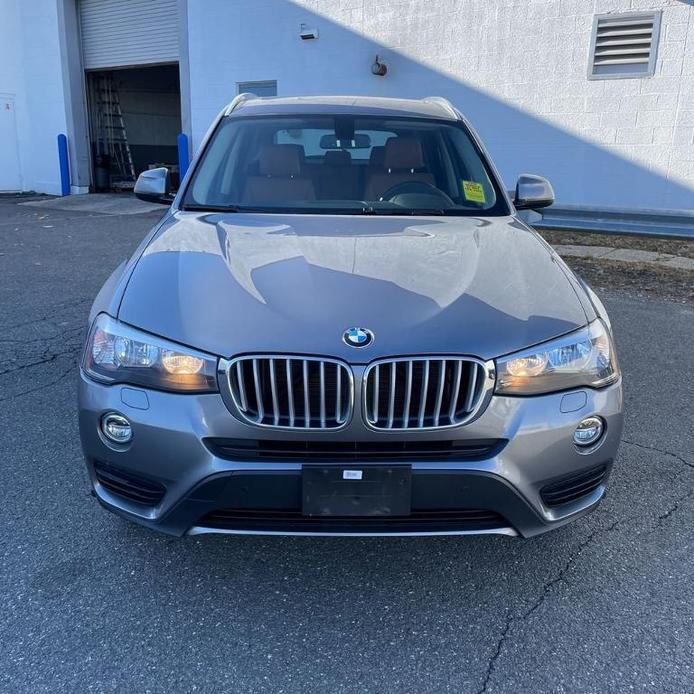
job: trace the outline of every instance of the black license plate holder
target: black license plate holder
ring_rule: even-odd
[[[302,469],[302,494],[303,500],[302,511],[304,516],[372,517],[377,516],[409,516],[411,509],[411,465],[379,466],[330,466],[304,465]]]

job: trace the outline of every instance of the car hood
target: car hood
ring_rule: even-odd
[[[546,340],[585,325],[587,318],[575,290],[555,254],[531,232],[513,218],[330,216],[175,212],[162,226],[137,261],[120,304],[119,318],[131,325],[220,356],[257,352],[332,355],[358,364],[382,356],[426,353],[465,354],[488,359]],[[370,346],[360,350],[342,343],[343,331],[353,326],[370,329],[376,337]]]

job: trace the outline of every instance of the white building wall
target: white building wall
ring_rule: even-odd
[[[56,139],[58,134],[67,132],[65,97],[59,36],[58,0],[33,0],[29,3],[15,0],[0,0],[0,44],[3,48],[3,58],[0,62],[0,94],[14,94],[16,107],[17,141],[23,190],[32,190],[55,194],[60,194],[60,179]],[[0,146],[4,147],[12,144],[3,142]]]
[[[20,3],[22,58],[27,118],[20,136],[20,149],[25,155],[25,185],[27,189],[56,194],[60,194],[60,178],[56,138],[59,133],[67,133],[64,87],[58,26],[58,0],[33,0]]]
[[[0,142],[0,147],[16,147],[19,153],[22,190],[60,195],[60,168],[58,162],[57,137],[59,133],[67,133],[70,146],[73,192],[85,190],[88,164],[84,155],[78,157],[75,146],[78,131],[83,141],[86,137],[81,100],[76,110],[69,102],[69,87],[66,63],[66,52],[76,38],[65,34],[64,12],[74,9],[75,0],[0,0],[0,45],[3,51],[0,67],[0,94],[12,95],[15,99],[17,131],[15,143]]]
[[[189,107],[193,143],[197,145],[215,114],[234,95],[238,81],[277,80],[280,95],[344,93],[418,97],[437,94],[447,97],[467,114],[484,139],[510,188],[521,171],[541,173],[553,180],[559,203],[632,208],[694,208],[694,5],[680,0],[233,0],[180,0],[182,57],[190,56],[181,73],[190,77],[190,91],[183,106],[185,126]],[[74,190],[85,190],[89,175],[89,158],[76,32],[66,31],[66,14],[75,13],[75,0],[0,0],[0,45],[4,46],[0,69],[0,95],[12,95],[15,104],[22,189],[58,193],[60,189],[56,137],[61,131],[69,134]],[[594,13],[662,9],[663,17],[655,76],[649,79],[587,80],[590,35]],[[387,77],[374,77],[369,69],[377,52],[390,67]],[[318,28],[318,40],[300,41],[300,23]]]
[[[2,60],[0,60],[0,108],[13,108],[14,115],[0,113],[3,122],[0,126],[0,164],[5,170],[0,173],[0,190],[14,190],[23,188],[22,161],[18,140],[18,134],[21,122],[26,118],[23,83],[21,72],[21,43],[19,35],[20,22],[18,5],[12,0],[0,0],[0,46],[2,46]]]
[[[346,93],[417,97],[437,94],[447,97],[468,116],[485,141],[510,188],[521,171],[547,175],[555,185],[559,203],[632,208],[694,208],[694,6],[681,0],[278,0],[189,0],[188,11],[192,135],[197,145],[214,115],[234,95],[236,82],[276,79],[280,95]],[[594,13],[661,9],[663,13],[656,71],[654,77],[616,80],[587,80],[590,37]],[[369,69],[377,52],[390,67],[387,77],[374,77]],[[301,42],[298,29],[302,22],[319,29],[319,39]]]

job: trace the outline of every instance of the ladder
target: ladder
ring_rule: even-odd
[[[118,93],[112,73],[102,73],[97,77],[96,92],[96,133],[97,149],[99,153],[109,155],[111,163],[111,169],[115,174],[112,186],[118,188],[133,188],[136,176],[131,150],[128,142],[126,130]]]

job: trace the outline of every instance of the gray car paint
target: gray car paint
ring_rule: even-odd
[[[509,217],[384,217],[178,212],[168,219],[150,241],[133,270],[117,316],[121,320],[161,336],[221,356],[263,351],[331,355],[356,363],[390,354],[459,353],[490,359],[555,337],[586,325],[587,316],[572,284],[550,249]],[[357,351],[341,342],[342,331],[355,324],[369,329],[377,336],[370,347]]]
[[[546,243],[514,214],[513,205],[501,188],[512,216],[483,218],[380,217],[192,213],[179,209],[195,165],[194,160],[168,213],[148,234],[130,260],[113,273],[93,304],[90,319],[103,311],[150,332],[225,357],[247,352],[280,351],[340,356],[352,363],[355,382],[355,415],[347,427],[336,433],[262,429],[263,438],[370,441],[390,435],[368,429],[361,417],[361,384],[366,362],[383,355],[454,352],[492,358],[568,332],[599,316],[610,325],[599,299],[569,269]],[[106,508],[151,528],[175,534],[210,532],[178,509],[203,504],[195,492],[201,482],[221,476],[229,480],[253,471],[276,475],[300,474],[301,462],[266,463],[220,460],[203,443],[207,437],[258,438],[261,431],[234,415],[220,394],[187,395],[96,383],[82,374],[78,391],[80,434],[95,495]],[[403,438],[436,440],[501,438],[509,441],[499,455],[475,462],[411,462],[413,476],[438,477],[445,488],[460,489],[464,499],[472,479],[486,476],[503,489],[511,489],[531,513],[494,532],[531,536],[564,524],[594,509],[605,493],[604,483],[587,496],[555,510],[544,506],[538,492],[547,481],[615,461],[623,424],[622,380],[603,389],[588,388],[531,397],[493,397],[480,417],[470,424],[450,430],[400,433]],[[202,152],[222,117],[233,117],[242,106],[245,112],[379,112],[407,113],[417,108],[424,116],[465,120],[448,102],[350,98],[245,100],[241,95],[219,114],[200,145]],[[153,477],[167,485],[167,494],[157,507],[145,509],[109,492],[94,478],[94,459]],[[106,411],[122,411],[132,421],[135,437],[126,447],[111,446],[99,432],[99,420]],[[595,446],[579,450],[570,439],[578,421],[596,413],[606,422],[606,434]],[[373,345],[360,352],[340,342],[341,331],[355,323],[377,333]],[[140,391],[148,408],[133,406],[132,391]],[[473,138],[488,159],[484,147],[470,127]]]

